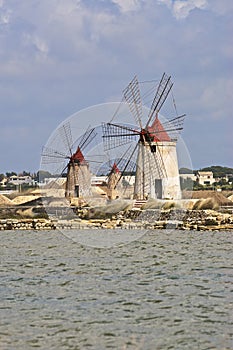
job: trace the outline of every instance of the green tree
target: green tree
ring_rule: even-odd
[[[193,174],[193,170],[192,170],[188,168],[183,167],[179,169],[179,173],[182,174]]]
[[[30,172],[24,170],[21,174],[20,172],[20,176],[31,176]]]
[[[8,178],[12,176],[17,176],[17,173],[12,171],[13,172],[6,172],[6,174],[7,178]]]
[[[212,171],[215,178],[219,177],[223,177],[228,174],[232,174],[233,176],[233,168],[228,167],[216,166],[217,165],[213,166],[207,167],[200,169],[200,171]]]

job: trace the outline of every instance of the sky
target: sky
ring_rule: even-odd
[[[28,171],[35,172],[39,169],[41,152],[53,130],[65,119],[74,113],[90,106],[121,100],[122,91],[135,74],[142,80],[159,79],[164,71],[171,75],[174,82],[174,92],[178,111],[187,115],[182,136],[191,156],[194,170],[211,165],[219,165],[233,167],[232,146],[233,122],[233,44],[232,40],[233,26],[233,1],[226,0],[61,0],[0,0],[0,173]]]

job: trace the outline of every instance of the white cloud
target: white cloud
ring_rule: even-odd
[[[9,9],[5,8],[4,3],[4,1],[2,0],[2,1],[0,0],[0,25],[5,25],[9,23],[11,12]]]
[[[63,1],[57,1],[55,2],[55,6],[53,6],[55,11],[53,13],[54,17],[58,16],[59,17],[63,17],[72,16],[74,12],[78,10],[80,7],[81,1],[77,0],[66,0],[65,2]]]
[[[171,9],[173,4],[172,0],[157,0],[158,4],[165,4],[167,7]]]
[[[177,19],[186,18],[192,10],[197,9],[203,9],[206,7],[207,3],[207,1],[205,0],[191,0],[187,1],[175,1],[173,6],[173,10],[174,14]]]
[[[158,3],[165,4],[169,8],[170,8],[173,14],[176,19],[182,19],[187,17],[192,10],[197,9],[204,9],[207,7],[208,1],[206,0],[173,0],[175,1],[169,0],[158,0]]]
[[[224,15],[230,12],[233,12],[233,1],[225,0],[220,0],[222,1],[216,0],[157,0],[159,4],[163,4],[167,6],[171,11],[173,15],[176,19],[182,19],[188,17],[188,16],[192,10],[197,9],[207,9],[212,12],[214,12],[219,15]]]
[[[123,13],[127,12],[132,11],[138,10],[140,7],[141,0],[112,0],[112,2],[118,5]]]
[[[10,15],[6,13],[4,14],[0,14],[0,24],[8,24],[9,22]]]

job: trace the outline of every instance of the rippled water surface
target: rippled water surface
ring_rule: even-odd
[[[232,232],[196,232],[170,231],[152,231],[127,245],[105,249],[86,247],[74,242],[57,231],[32,232],[20,231],[1,231],[1,281],[0,290],[1,304],[0,349],[101,349],[217,349],[233,349],[233,328],[232,324],[233,306],[232,294],[233,290],[232,253]]]

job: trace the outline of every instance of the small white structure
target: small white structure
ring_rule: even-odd
[[[211,185],[215,182],[216,182],[215,178],[213,176],[213,172],[211,171],[198,171],[197,176],[197,181],[198,181],[200,185]]]

